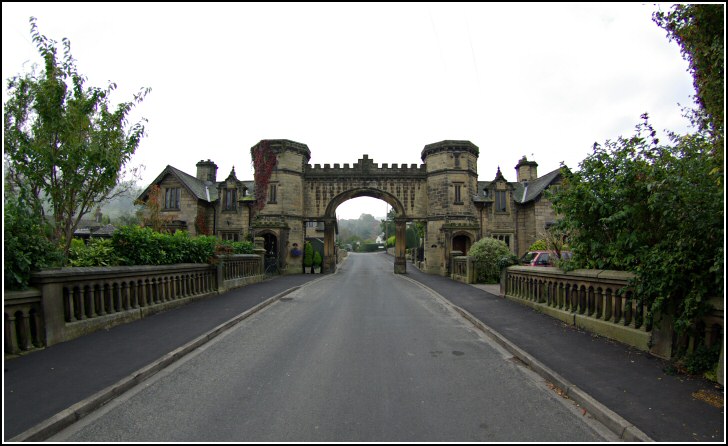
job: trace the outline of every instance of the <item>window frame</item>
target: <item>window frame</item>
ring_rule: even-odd
[[[165,190],[164,206],[164,210],[181,210],[181,187],[166,187]],[[174,206],[170,206],[171,203]]]

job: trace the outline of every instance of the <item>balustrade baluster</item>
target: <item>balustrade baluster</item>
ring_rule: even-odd
[[[175,277],[175,281],[177,290],[176,289],[177,298],[182,298],[184,295],[184,289],[183,285],[182,276],[178,273]]]
[[[12,314],[6,314],[5,333],[5,350],[11,354],[18,354],[20,351],[18,339],[18,335],[16,325],[16,320],[15,315],[11,313]]]
[[[148,299],[148,294],[147,281],[146,277],[138,280],[137,284],[137,288],[140,300],[140,306],[145,307],[149,306]]]
[[[577,299],[577,312],[580,314],[585,314],[586,292],[584,285],[582,285],[578,288]]]
[[[94,290],[91,284],[83,286],[83,297],[85,309],[84,315],[88,318],[92,318],[96,317],[96,308],[94,300]]]
[[[125,311],[131,309],[131,304],[128,285],[126,281],[122,281],[119,285],[119,290],[121,302],[122,309]]]
[[[591,317],[596,314],[596,301],[594,288],[590,286],[587,291],[586,300],[586,316]]]
[[[614,319],[615,323],[620,325],[624,325],[625,318],[624,311],[624,297],[617,292],[616,292],[614,296],[615,306],[615,310],[616,310]]]
[[[636,329],[638,322],[637,306],[637,302],[632,293],[628,291],[629,314],[630,315],[629,324],[630,327]]]
[[[43,321],[40,312],[36,308],[30,311],[31,322],[34,327],[34,331],[35,335],[33,340],[33,344],[37,347],[40,348],[44,346],[44,340]],[[33,330],[31,330],[32,335]]]
[[[604,318],[603,317],[605,310],[605,290],[599,286],[596,290],[596,294],[595,298],[596,304],[596,312],[593,317],[600,320]]]
[[[139,307],[138,287],[136,285],[136,281],[132,280],[127,283],[128,287],[130,301],[130,305],[132,309],[138,309]]]
[[[22,333],[21,337],[22,341],[21,348],[27,351],[33,348],[31,337],[30,323],[30,319],[27,309],[21,313]]]
[[[641,318],[642,322],[640,328],[640,330],[645,332],[649,331],[652,327],[649,327],[650,323],[649,318],[650,320],[650,315],[648,306],[646,304],[642,304],[641,307]]]
[[[75,308],[73,288],[71,287],[63,287],[64,308],[67,312],[64,319],[67,322],[75,322],[76,320],[75,313],[76,309]]]
[[[603,307],[602,312],[601,319],[605,321],[612,321],[613,310],[612,297],[612,292],[611,288],[606,288],[603,293]]]
[[[115,312],[120,312],[124,310],[122,305],[120,291],[118,282],[114,282],[109,285],[111,294],[112,306]]]

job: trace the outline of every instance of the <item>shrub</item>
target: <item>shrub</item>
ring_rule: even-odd
[[[230,246],[232,254],[253,254],[255,246],[253,242],[247,241],[229,241],[225,240],[219,242],[219,245]]]
[[[512,260],[513,255],[507,245],[503,242],[494,238],[486,237],[474,243],[469,251],[468,255],[472,257],[477,264],[477,274],[476,281],[483,283],[497,283],[500,278],[501,265]],[[504,260],[500,259],[507,258]]]
[[[209,263],[214,255],[219,241],[215,236],[203,236],[191,237],[187,232],[177,231],[173,234],[164,234],[156,232],[148,227],[142,228],[138,226],[128,226],[119,228],[112,237],[114,247],[122,265],[163,265],[181,263]]]
[[[304,254],[303,263],[304,267],[309,267],[313,266],[313,248],[311,244],[312,243],[306,242],[304,245]]]
[[[709,348],[702,343],[699,343],[693,352],[685,355],[678,361],[680,368],[689,374],[694,375],[702,374],[714,370],[719,360],[720,350],[720,343],[716,343],[714,346]]]
[[[69,265],[75,267],[108,266],[119,265],[119,259],[114,248],[112,240],[108,239],[93,238],[89,240],[87,245],[82,239],[74,238],[71,243],[69,254]]]
[[[313,259],[313,263],[314,267],[321,267],[322,263],[322,257],[319,251],[315,251],[314,254]]]
[[[547,245],[547,243],[545,239],[539,239],[534,242],[528,249],[530,251],[544,251],[549,249]]]

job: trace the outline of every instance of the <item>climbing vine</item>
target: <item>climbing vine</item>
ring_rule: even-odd
[[[265,205],[267,200],[269,183],[272,172],[277,162],[277,158],[275,153],[270,146],[269,141],[263,140],[257,145],[251,148],[251,155],[254,171],[255,193],[256,202],[255,206],[256,210],[261,210]]]
[[[202,211],[198,210],[198,212],[195,221],[195,227],[198,235],[210,235],[211,232],[207,225],[205,216]]]

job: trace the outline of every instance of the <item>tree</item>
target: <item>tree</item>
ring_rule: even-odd
[[[86,78],[77,72],[76,61],[72,58],[69,39],[62,39],[63,55],[60,61],[57,56],[57,42],[39,34],[35,17],[30,17],[31,36],[44,62],[44,68],[39,75],[33,71],[15,76],[7,81],[8,100],[4,105],[4,155],[8,165],[8,179],[10,188],[27,187],[37,208],[46,199],[52,214],[54,230],[52,238],[62,246],[63,252],[67,255],[73,235],[81,219],[92,209],[126,190],[123,182],[125,166],[133,155],[145,133],[141,121],[129,126],[128,117],[133,108],[141,102],[150,90],[146,88],[133,96],[133,100],[112,107],[110,96],[117,84],[111,83],[104,89],[84,86]]]
[[[653,13],[653,21],[666,32],[670,41],[674,40],[680,45],[683,58],[689,62],[690,70],[693,77],[696,94],[695,98],[700,110],[695,116],[694,122],[702,129],[708,131],[712,136],[714,153],[719,159],[718,163],[721,173],[724,147],[724,109],[725,105],[724,90],[725,81],[724,72],[724,32],[725,4],[679,4],[673,6],[671,12],[667,13],[660,11]]]
[[[711,153],[713,147],[711,137],[704,131],[689,135],[670,134],[671,144],[660,144],[645,114],[633,137],[594,145],[593,153],[580,163],[580,170],[574,173],[563,167],[564,186],[559,193],[552,196],[554,210],[563,217],[558,224],[560,230],[569,235],[569,245],[573,253],[572,267],[633,271],[637,275],[632,284],[638,302],[647,304],[653,313],[675,315],[675,330],[681,334],[708,310],[707,299],[723,294],[723,190],[715,187],[714,176],[717,160]]]
[[[4,199],[4,218],[3,222],[4,236],[4,288],[16,290],[27,288],[31,272],[45,267],[59,265],[62,258],[57,246],[49,241],[48,233],[50,230],[41,215],[40,209],[27,200],[27,193],[23,188],[15,193],[6,193]]]

